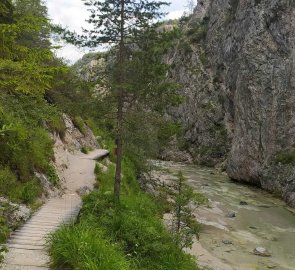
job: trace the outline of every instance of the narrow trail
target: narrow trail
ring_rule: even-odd
[[[95,182],[94,167],[95,169],[95,160],[107,155],[108,151],[100,149],[95,150],[87,155],[80,153],[73,154],[58,146],[55,150],[56,164],[58,165],[63,182],[63,186],[65,190],[63,197],[52,198],[48,201],[19,229],[12,233],[7,245],[8,251],[5,257],[4,263],[0,269],[3,270],[41,270],[49,269],[49,257],[46,250],[46,238],[50,233],[54,231],[62,224],[68,222],[76,217],[81,207],[81,197],[75,192],[79,189],[85,187],[92,189]]]

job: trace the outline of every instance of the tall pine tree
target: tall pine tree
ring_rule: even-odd
[[[111,83],[111,90],[117,101],[117,111],[116,120],[117,124],[116,137],[117,153],[114,193],[116,198],[119,200],[121,183],[121,167],[123,152],[123,133],[124,111],[124,104],[130,102],[130,98],[128,92],[129,88],[128,79],[129,75],[126,68],[130,63],[134,49],[142,37],[142,33],[148,31],[153,27],[154,22],[165,14],[160,10],[162,6],[169,4],[163,1],[141,0],[83,0],[89,8],[90,14],[88,23],[92,25],[91,30],[84,30],[84,34],[79,36],[67,31],[64,34],[65,39],[77,45],[88,47],[96,48],[102,45],[110,45],[117,49],[116,63],[114,65]]]

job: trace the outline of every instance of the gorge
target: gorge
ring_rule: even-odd
[[[238,181],[256,185],[281,197],[291,206],[295,206],[295,189],[294,164],[295,160],[294,141],[294,75],[294,44],[295,32],[294,27],[295,5],[294,1],[284,0],[261,1],[217,0],[205,0],[199,2],[190,18],[182,22],[183,38],[166,59],[174,67],[170,75],[184,86],[179,92],[185,97],[185,101],[180,107],[172,109],[170,113],[185,126],[185,137],[189,144],[188,149],[197,163],[213,166],[220,164],[226,170],[230,178]]]

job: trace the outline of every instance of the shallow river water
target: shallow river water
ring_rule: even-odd
[[[264,270],[268,269],[285,270],[295,270],[295,214],[294,210],[288,208],[283,201],[257,188],[232,182],[228,177],[219,173],[212,169],[189,165],[184,165],[172,163],[165,163],[164,167],[175,172],[181,169],[191,185],[196,191],[204,193],[210,200],[209,205],[200,207],[194,213],[199,222],[203,224],[199,242],[195,241],[193,248],[189,252],[197,256],[199,264],[215,270]],[[257,247],[265,247],[270,254],[270,257],[263,257],[253,254],[253,250]],[[226,216],[230,213],[235,213],[236,217],[230,218]]]

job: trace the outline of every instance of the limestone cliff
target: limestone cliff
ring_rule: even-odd
[[[185,129],[185,137],[190,143],[189,150],[194,153],[195,160],[200,161],[204,158],[208,160],[213,160],[212,164],[224,160],[227,156],[227,172],[231,178],[260,186],[265,189],[279,194],[291,205],[295,206],[295,87],[294,52],[295,26],[295,0],[201,0],[198,4],[193,15],[182,27],[185,37],[169,57],[174,66],[172,76],[183,84],[182,92],[186,98],[184,104],[172,110],[172,114],[183,122]]]

